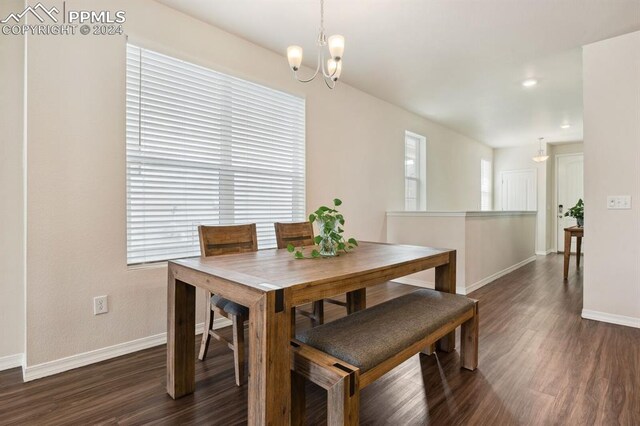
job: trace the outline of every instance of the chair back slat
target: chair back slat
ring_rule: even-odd
[[[308,222],[288,223],[274,223],[275,231],[277,242],[277,246],[279,249],[286,248],[289,244],[293,244],[295,247],[308,246],[314,245],[314,235],[312,223]]]
[[[198,227],[200,241],[201,255],[205,257],[227,254],[252,252],[258,250],[256,224],[248,224],[246,225],[216,226],[206,226],[202,225]]]

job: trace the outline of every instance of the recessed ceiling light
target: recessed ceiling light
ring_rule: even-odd
[[[571,127],[571,125],[569,124],[564,124],[560,126],[563,129],[567,129]]]
[[[522,85],[525,87],[532,87],[536,85],[537,85],[538,81],[535,79],[527,79],[522,82]]]

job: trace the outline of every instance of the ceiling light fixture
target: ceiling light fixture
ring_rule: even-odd
[[[537,85],[538,83],[539,82],[535,79],[527,79],[522,82],[522,85],[525,87],[532,87]]]
[[[301,65],[303,56],[303,51],[302,47],[296,45],[292,45],[287,48],[287,55],[288,61],[296,79],[300,82],[307,83],[314,80],[321,70],[326,86],[333,90],[342,72],[342,59],[345,45],[345,41],[343,35],[333,35],[327,38],[324,28],[324,0],[320,0],[320,22],[319,33],[317,39],[317,66],[314,74],[309,79],[302,79],[297,75]],[[325,61],[326,49],[327,45],[329,56]]]
[[[571,125],[569,124],[564,124],[560,126],[563,129],[567,129],[571,127]]]
[[[546,161],[549,157],[550,156],[546,155],[542,147],[542,142],[544,138],[540,137],[539,140],[539,149],[537,155],[532,158],[534,162],[542,162]]]

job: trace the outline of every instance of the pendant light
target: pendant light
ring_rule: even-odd
[[[549,157],[549,156],[545,154],[544,150],[542,147],[542,142],[544,138],[540,137],[539,139],[538,137],[539,143],[539,149],[537,155],[532,158],[534,162],[542,162],[546,161]]]

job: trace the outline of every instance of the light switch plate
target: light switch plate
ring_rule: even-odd
[[[627,195],[620,195],[616,196],[607,196],[607,209],[631,209],[631,196]]]

